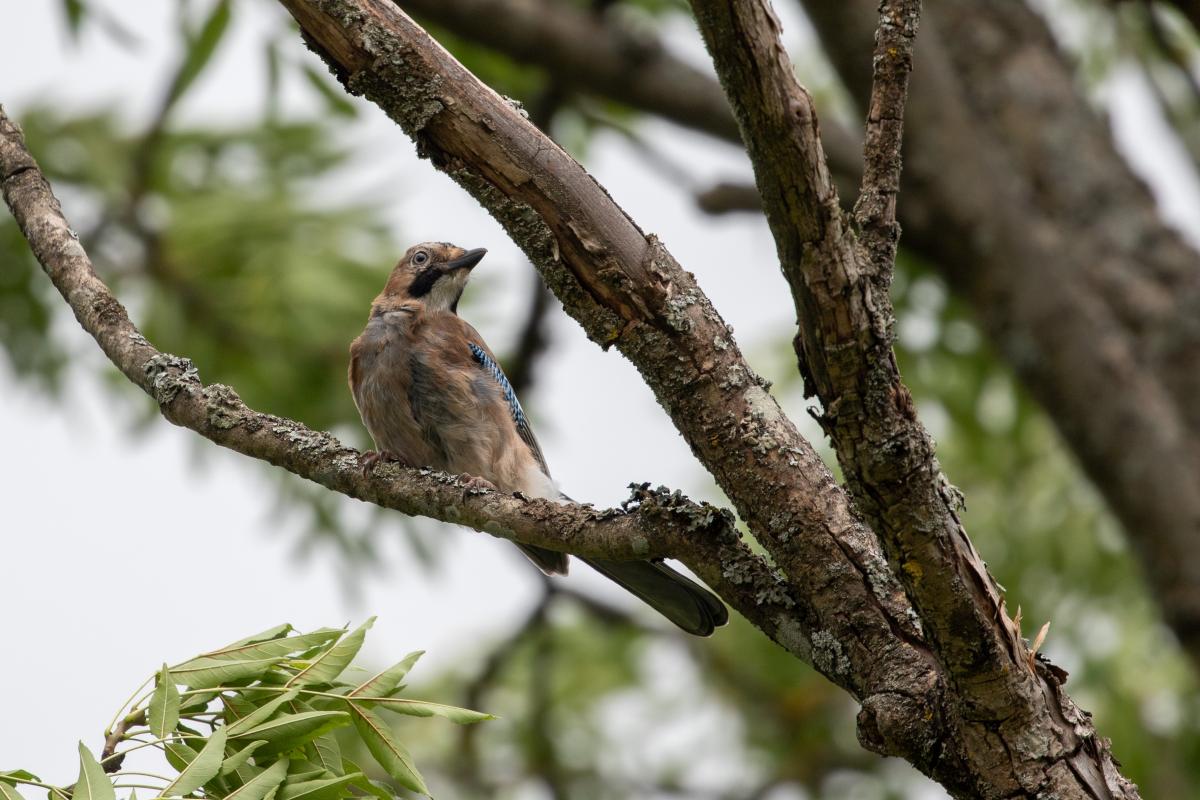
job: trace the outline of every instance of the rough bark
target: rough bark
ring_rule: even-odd
[[[1200,258],[1157,214],[1152,197],[1115,150],[1109,130],[1081,98],[1070,69],[1039,18],[1018,2],[1004,9],[976,0],[937,0],[925,16],[909,113],[902,221],[906,243],[934,261],[956,292],[968,300],[992,342],[1047,411],[1130,535],[1171,626],[1195,662],[1200,660],[1200,552],[1194,547],[1200,525],[1200,339]],[[807,3],[809,13],[852,93],[864,102],[869,92],[870,0],[849,0],[843,3]]]
[[[822,425],[831,438],[856,503],[878,534],[960,699],[966,753],[987,783],[976,788],[977,796],[1043,795],[1082,797],[1137,794],[1126,781],[1106,779],[1115,773],[1109,758],[1084,746],[1073,723],[1084,715],[1067,700],[1045,701],[1061,692],[1061,675],[1033,657],[1007,613],[1002,596],[957,518],[958,499],[939,469],[931,438],[917,419],[912,399],[902,383],[892,349],[892,311],[888,293],[899,231],[895,219],[903,109],[920,4],[912,0],[882,2],[867,123],[864,180],[855,215],[859,236],[843,213],[825,160],[813,98],[798,83],[780,37],[780,26],[767,0],[692,0],[697,20],[739,122],[784,272],[795,299],[800,332],[795,345],[807,392],[823,403]]]
[[[510,104],[480,85],[403,14],[382,0],[285,1],[314,45],[349,87],[375,100],[413,136],[423,153],[480,199],[532,258],[568,309],[601,344],[616,344],[640,370],[701,461],[712,471],[786,576],[786,584],[729,540],[728,523],[685,503],[680,520],[686,536],[675,554],[777,640],[861,699],[860,739],[877,752],[904,756],[959,796],[1008,797],[1060,790],[1062,796],[1108,796],[1137,796],[1115,771],[1105,744],[1042,669],[1040,713],[1072,735],[1047,737],[1043,726],[1014,731],[980,716],[976,696],[994,690],[972,683],[963,669],[947,674],[933,656],[870,531],[854,516],[849,501],[743,360],[727,328],[690,277],[653,238],[644,235],[573,160],[534,130]],[[11,126],[5,125],[0,165],[5,194],[41,261],[84,325],[129,378],[156,397],[167,416],[223,444],[281,465],[355,496],[422,512],[416,495],[439,488],[409,471],[394,470],[383,487],[356,485],[354,455],[323,434],[245,409],[227,387],[203,387],[183,360],[157,352],[133,328],[126,314],[96,278],[45,184]],[[495,517],[513,525],[511,538],[561,549],[606,548],[604,554],[647,555],[635,532],[619,544],[584,519],[580,541],[568,543],[522,518],[533,508],[512,497],[461,497],[462,486],[429,500],[430,515],[488,526]],[[638,512],[651,528],[657,515],[675,516],[677,504],[670,497],[642,492]],[[937,464],[918,450],[924,469],[918,486],[935,514],[949,503],[929,496]],[[888,369],[875,340],[862,339],[869,369]],[[1038,706],[1027,677],[1020,679],[1016,707]],[[829,192],[814,207],[819,215],[836,209],[836,194]],[[814,163],[824,163],[816,133],[807,143]],[[690,549],[716,546],[714,556],[697,557]],[[393,488],[401,499],[375,497]],[[914,442],[922,433],[918,426],[907,430]],[[950,646],[938,638],[938,657]]]
[[[482,202],[526,251],[569,311],[599,343],[616,345],[637,366],[699,458],[710,469],[794,587],[805,587],[795,616],[816,647],[814,661],[824,672],[865,700],[859,735],[874,749],[902,754],[961,796],[1001,797],[1055,790],[1066,796],[1106,796],[1106,782],[1117,796],[1136,796],[1136,790],[1122,780],[1087,720],[1047,679],[1033,686],[1032,666],[1009,653],[1026,675],[1007,684],[1023,694],[1012,703],[1035,710],[1034,728],[999,730],[995,719],[976,719],[976,694],[992,695],[959,675],[956,684],[967,696],[952,699],[911,621],[894,615],[902,608],[889,575],[880,583],[877,543],[853,514],[831,477],[745,364],[726,327],[693,281],[652,237],[645,237],[573,160],[534,130],[509,104],[482,86],[405,15],[382,0],[283,0],[313,45],[347,87],[379,103],[416,141],[420,150]],[[883,647],[870,654],[862,647],[872,640]],[[878,691],[890,677],[894,695]],[[921,486],[936,485],[934,471]],[[947,508],[939,492],[936,508]]]
[[[1199,385],[1200,260],[1158,216],[1149,195],[1116,152],[1106,126],[1087,108],[1040,21],[1018,3],[1006,25],[996,24],[997,10],[977,1],[958,13],[967,35],[942,38],[936,2],[919,57],[921,74],[910,105],[909,167],[904,182],[906,201],[899,209],[906,247],[934,266],[969,304],[997,349],[1049,414],[1132,538],[1169,623],[1195,661],[1200,663],[1200,551],[1190,545],[1200,530],[1196,439]],[[639,82],[596,80],[588,72],[619,73],[626,39],[619,26],[555,3],[496,0],[410,0],[402,5],[515,59],[570,74],[576,86],[726,139],[733,128],[728,109],[711,101],[716,83],[703,86],[693,71],[687,93],[707,98],[682,114],[667,92],[632,96],[630,84],[664,87],[676,66],[660,44],[640,44],[655,56],[638,61]],[[824,45],[864,108],[868,101],[874,0],[806,4]],[[826,122],[821,133],[840,194],[849,199],[862,171],[853,134]],[[702,208],[715,212],[762,209],[755,187],[722,184],[696,198]],[[1081,173],[1088,181],[1051,211],[1038,198],[1048,187],[1068,190]],[[979,51],[975,36],[1008,65],[969,69]],[[556,40],[530,49],[526,36],[546,12],[555,22],[537,29]],[[587,64],[573,56],[590,35],[619,45],[589,49]],[[483,25],[472,12],[483,5],[513,25]],[[1171,3],[1191,18],[1194,1]],[[1025,152],[1018,160],[1003,154],[1010,146]],[[992,114],[976,111],[982,103],[993,103]],[[1088,276],[1078,264],[1099,265]],[[1053,291],[1046,291],[1046,275],[1054,277]],[[1029,125],[1044,116],[1052,125]]]
[[[631,31],[611,15],[589,13],[559,0],[398,0],[397,5],[420,19],[427,20],[523,63],[539,66],[565,85],[604,97],[740,145],[737,126],[718,82],[708,73],[702,72],[671,54],[664,44],[645,31]],[[840,126],[830,126],[826,132],[826,147],[847,188],[857,181],[860,170],[860,137]]]
[[[675,557],[684,562],[763,632],[800,657],[807,657],[813,647],[795,627],[790,592],[773,569],[742,542],[730,514],[707,504],[696,504],[663,488],[636,487],[623,509],[599,510],[488,491],[468,490],[454,475],[382,464],[368,475],[359,466],[360,453],[343,445],[329,433],[312,430],[297,422],[249,409],[229,386],[202,383],[189,359],[158,351],[137,329],[122,306],[99,277],[17,129],[0,106],[0,189],[37,259],[80,323],[122,373],[155,400],[165,418],[224,447],[267,462],[340,493],[401,512],[459,524],[508,540],[608,559]]]
[[[573,159],[538,131],[512,105],[481,84],[396,7],[381,0],[285,1],[313,48],[323,55],[344,85],[378,103],[417,143],[419,151],[476,197],[522,247],[569,312],[600,345],[615,345],[636,365],[698,457],[711,470],[793,586],[806,586],[793,614],[796,625],[812,643],[812,662],[836,682],[882,709],[876,728],[916,758],[945,757],[936,725],[917,738],[889,729],[911,715],[936,715],[936,701],[911,691],[917,685],[936,695],[940,680],[871,532],[856,519],[831,474],[745,362],[729,330],[694,281],[652,236],[645,235]]]

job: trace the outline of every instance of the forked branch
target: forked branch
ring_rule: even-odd
[[[912,398],[902,381],[892,349],[892,308],[888,293],[899,232],[895,219],[904,106],[920,7],[918,0],[881,1],[866,140],[863,188],[855,211],[859,234],[841,209],[826,162],[815,103],[798,81],[780,37],[781,27],[768,0],[691,0],[700,28],[740,125],[784,273],[793,291],[799,328],[795,347],[807,392],[823,403],[822,425],[831,438],[856,503],[882,541],[956,694],[969,756],[981,782],[974,790],[983,796],[1007,796],[1012,792],[1078,797],[1136,796],[1136,789],[1118,775],[1110,756],[1089,729],[1075,724],[1086,717],[1061,690],[1062,673],[1032,657],[1006,610],[1002,595],[958,521],[958,496],[940,472],[932,440],[917,418]],[[1032,751],[1017,743],[1037,741]]]

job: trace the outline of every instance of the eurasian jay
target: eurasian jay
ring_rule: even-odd
[[[569,503],[552,480],[544,456],[511,386],[482,336],[456,313],[458,304],[472,269],[487,252],[483,249],[467,250],[445,243],[423,243],[410,248],[393,270],[382,292],[374,299],[366,328],[350,347],[349,384],[363,422],[377,447],[364,457],[364,470],[383,459],[411,467],[425,466],[468,477],[471,485]],[[704,637],[728,621],[728,610],[714,594],[660,561],[582,560],[638,597],[687,632]],[[522,551],[547,575],[568,573],[567,554],[518,543]]]

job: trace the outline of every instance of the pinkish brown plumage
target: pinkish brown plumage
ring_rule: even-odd
[[[364,456],[365,469],[382,459],[469,476],[472,483],[502,491],[555,500],[566,500],[553,481],[540,448],[519,403],[491,351],[476,330],[457,315],[457,305],[472,270],[487,251],[481,249],[469,251],[446,243],[426,243],[411,247],[392,272],[383,291],[374,300],[366,329],[352,344],[348,381],[362,420],[376,443],[377,452]],[[686,631],[705,636],[727,621],[727,609],[712,593],[660,562],[642,561],[620,562],[584,559],[589,564],[651,605]],[[547,574],[566,574],[568,563],[566,554],[542,548],[518,545]]]

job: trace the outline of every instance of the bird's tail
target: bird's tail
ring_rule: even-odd
[[[657,561],[612,561],[597,559],[582,559],[589,565],[642,600],[686,632],[699,636],[710,636],[716,628],[728,623],[728,611],[720,599],[711,592],[682,574]]]
[[[544,573],[550,576],[568,574],[568,557],[566,553],[559,552],[536,546],[517,543],[522,552]]]

